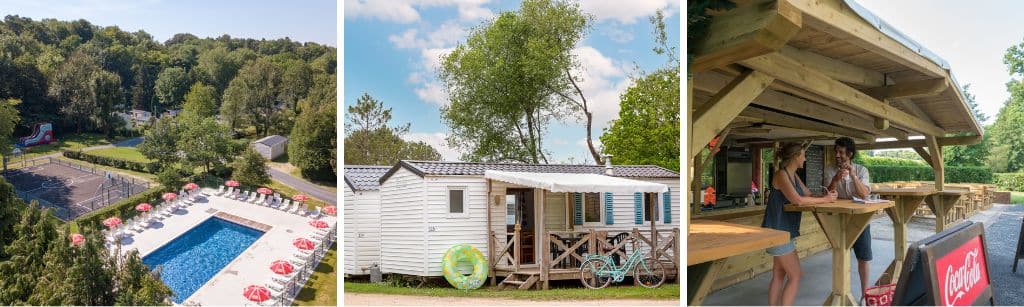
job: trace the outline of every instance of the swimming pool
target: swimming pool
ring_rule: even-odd
[[[161,278],[174,293],[172,299],[174,303],[180,303],[190,296],[258,239],[264,232],[244,226],[216,217],[211,217],[143,258],[143,262],[153,270],[162,265]]]

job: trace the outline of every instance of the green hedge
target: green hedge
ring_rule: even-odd
[[[1000,190],[1007,190],[1019,192],[1024,192],[1024,173],[995,173],[994,176],[994,182]]]
[[[108,157],[94,155],[79,151],[63,151],[63,155],[69,158],[112,167],[147,173],[155,174],[159,172],[160,168],[160,164],[157,162],[144,163]]]
[[[918,160],[907,159],[891,157],[879,157],[859,155],[854,161],[855,163],[867,166],[928,166],[925,162]]]
[[[113,216],[117,216],[124,220],[131,218],[139,214],[134,208],[137,204],[145,202],[155,205],[160,203],[162,194],[165,190],[161,186],[157,186],[139,193],[98,210],[91,212],[76,219],[79,226],[86,226],[99,229],[103,227],[102,222],[105,219]]]
[[[865,166],[869,172],[872,183],[880,183],[898,181],[934,181],[934,172],[932,168],[928,166],[899,166],[877,165]],[[945,167],[945,182],[954,183],[993,183],[993,174],[990,168],[986,167]]]

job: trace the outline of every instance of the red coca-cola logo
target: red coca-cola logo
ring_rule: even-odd
[[[938,278],[939,293],[942,300],[941,305],[948,306],[957,306],[972,305],[976,298],[989,286],[984,251],[980,237],[974,237],[956,249],[937,260],[935,268]]]

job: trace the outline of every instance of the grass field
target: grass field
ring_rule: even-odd
[[[337,193],[336,182],[324,182],[311,180],[303,177],[300,170],[289,162],[287,152],[270,161],[267,161],[267,165],[270,167],[289,174],[295,177],[316,185],[325,190]]]
[[[106,148],[88,151],[89,154],[100,156],[125,160],[142,163],[148,163],[153,161],[145,157],[136,147],[112,147],[110,148]]]
[[[620,286],[612,285],[605,289],[595,290],[584,288],[567,288],[544,290],[522,291],[500,291],[493,288],[485,288],[469,291],[461,290],[450,287],[413,288],[350,282],[345,282],[344,285],[346,293],[365,293],[399,295],[450,297],[478,297],[532,300],[593,300],[616,299],[643,299],[680,300],[680,285],[676,283],[667,283],[656,289],[650,289],[631,285],[624,285]]]
[[[297,295],[293,303],[296,306],[337,306],[337,244],[335,244],[328,252],[304,286]]]
[[[34,146],[25,150],[25,158],[30,159],[36,157],[60,152],[64,150],[77,150],[88,147],[104,145],[108,145],[115,142],[129,138],[130,137],[119,137],[112,140],[105,139],[103,135],[87,133],[81,134],[70,134],[58,136],[56,142],[50,144]]]
[[[1011,203],[1016,204],[1024,204],[1024,192],[1011,192]]]

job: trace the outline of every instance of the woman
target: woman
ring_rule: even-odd
[[[798,257],[795,251],[795,238],[799,236],[800,221],[802,216],[800,212],[785,212],[782,207],[787,204],[805,205],[818,204],[833,202],[836,198],[836,193],[831,191],[822,197],[805,196],[809,190],[796,174],[797,170],[803,167],[805,160],[803,145],[796,143],[784,143],[776,153],[776,163],[782,167],[774,174],[771,184],[771,191],[767,204],[762,227],[790,232],[790,241],[786,244],[766,249],[773,257],[772,278],[769,287],[769,305],[777,306],[782,305],[793,305],[799,286],[799,282],[802,274]]]

